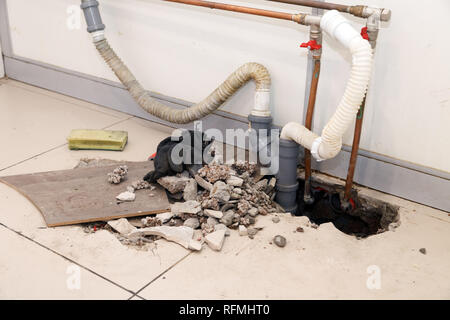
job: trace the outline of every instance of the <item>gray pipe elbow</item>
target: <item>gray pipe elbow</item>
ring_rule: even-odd
[[[99,9],[99,2],[96,0],[82,0],[81,7],[83,9],[85,18],[86,19],[87,29],[88,32],[91,33],[104,30],[105,29],[105,25],[103,24]]]

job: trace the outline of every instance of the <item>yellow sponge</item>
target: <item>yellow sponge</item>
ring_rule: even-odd
[[[68,138],[69,149],[74,150],[90,149],[97,150],[101,150],[122,151],[125,147],[127,143],[128,139],[128,133],[124,131],[117,131],[95,130],[73,130]]]

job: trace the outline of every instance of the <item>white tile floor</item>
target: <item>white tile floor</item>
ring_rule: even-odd
[[[269,217],[260,218],[258,223],[266,227],[255,239],[241,238],[234,232],[226,240],[222,253],[213,252],[207,246],[199,253],[192,253],[173,243],[159,241],[156,251],[140,251],[122,246],[115,237],[105,231],[87,235],[78,227],[46,228],[43,219],[33,205],[14,190],[0,183],[0,299],[131,299],[222,299],[226,298],[237,299],[299,299],[332,298],[343,299],[450,298],[450,218],[447,213],[370,190],[361,191],[401,206],[402,225],[399,229],[360,241],[339,232],[330,224],[322,225],[317,230],[305,227],[305,233],[292,232],[303,223],[296,217],[282,217],[280,224],[274,224]],[[4,144],[0,159],[0,176],[72,168],[84,157],[96,157],[120,160],[141,161],[155,151],[158,142],[170,133],[171,129],[121,113],[10,80],[0,80],[0,135]],[[129,131],[130,140],[124,152],[80,151],[69,151],[65,140],[71,130],[77,128],[105,128]],[[380,289],[369,289],[367,284],[370,266],[380,269]],[[283,234],[288,240],[288,245],[282,249],[269,244],[275,234]],[[427,248],[427,255],[420,254],[419,248]]]

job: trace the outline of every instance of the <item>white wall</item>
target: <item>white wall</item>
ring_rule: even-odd
[[[111,44],[147,89],[192,102],[200,101],[241,64],[251,61],[261,62],[270,70],[273,80],[273,92],[272,107],[276,124],[281,125],[293,120],[302,121],[307,52],[299,47],[300,43],[308,40],[308,28],[291,22],[151,0],[101,0],[101,10]],[[450,0],[433,0],[433,5],[427,8],[428,1],[418,0],[335,0],[347,4],[372,4],[393,9],[393,18],[380,33],[373,80],[368,101],[361,145],[363,149],[440,170],[450,172],[450,68],[449,58]],[[67,26],[67,7],[80,4],[78,0],[9,0],[8,4],[14,53],[17,55],[116,81],[115,77],[97,54],[85,29],[84,20],[80,30],[69,30]],[[341,99],[350,68],[351,57],[334,41],[325,36],[323,63],[314,126],[319,133]],[[251,109],[254,85],[250,83],[231,99],[222,109],[236,114],[247,115]],[[294,12],[310,12],[310,9],[258,0],[223,1],[224,2]],[[363,20],[349,17],[357,29],[361,28]],[[353,130],[349,130],[344,143],[351,145]]]

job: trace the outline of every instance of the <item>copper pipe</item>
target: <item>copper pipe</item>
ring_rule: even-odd
[[[318,86],[321,66],[321,61],[319,56],[318,58],[314,58],[314,69],[312,77],[310,92],[308,106],[305,123],[305,127],[310,130],[312,129],[312,123],[316,100]],[[312,174],[311,167],[311,152],[305,148],[304,162],[305,164],[305,181],[304,198],[305,202],[312,202],[313,200],[311,194],[311,178]]]
[[[358,154],[363,123],[365,105],[366,103],[366,96],[361,105],[359,112],[358,111],[355,127],[353,142],[350,159],[347,177],[346,181],[344,198],[344,202],[348,203],[351,198],[351,193],[353,185],[354,174],[355,172]]]
[[[352,6],[343,5],[317,1],[311,0],[270,0],[268,1],[300,5],[303,6],[316,8],[320,9],[331,10],[336,10],[342,12],[350,12],[350,9]]]
[[[351,199],[351,194],[353,186],[354,176],[356,168],[358,154],[362,130],[364,115],[365,108],[366,104],[367,93],[361,105],[358,113],[356,119],[353,142],[349,164],[346,182],[345,187],[344,198],[342,203],[343,209],[351,209],[351,204],[349,203]],[[368,30],[369,41],[374,51],[376,46],[376,40],[378,37],[378,30]]]
[[[243,13],[274,18],[279,19],[292,21],[296,22],[300,24],[305,24],[305,20],[306,14],[301,13],[297,14],[293,14],[284,12],[280,12],[268,10],[252,8],[248,7],[233,5],[214,2],[199,0],[162,0],[164,1],[180,3],[191,5],[223,10]]]

